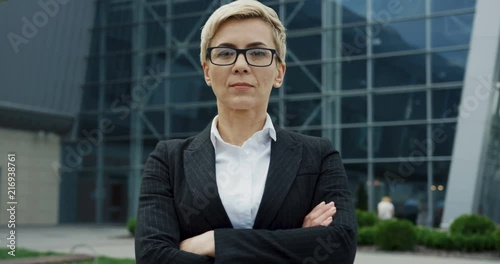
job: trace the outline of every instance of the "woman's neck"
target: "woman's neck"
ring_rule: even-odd
[[[262,130],[265,124],[266,120],[266,114],[265,110],[263,111],[239,110],[234,110],[230,111],[219,111],[218,118],[217,127],[220,134],[223,140],[227,143],[241,147],[245,141],[249,139],[255,132]]]

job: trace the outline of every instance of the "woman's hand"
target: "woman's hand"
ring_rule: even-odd
[[[333,220],[333,216],[334,216],[336,212],[336,208],[333,201],[327,204],[323,201],[314,208],[304,219],[304,221],[302,227],[328,226]]]
[[[196,254],[201,255],[213,257],[215,256],[215,250],[214,231],[212,230],[199,235],[185,240],[180,243],[180,250],[181,250]]]

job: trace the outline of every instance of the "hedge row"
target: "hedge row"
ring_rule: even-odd
[[[360,214],[362,219],[358,218],[358,245],[375,245],[384,250],[412,250],[416,244],[436,249],[470,251],[487,251],[496,249],[500,254],[500,228],[496,228],[493,222],[484,216],[470,215],[465,215],[458,218],[452,223],[449,233],[415,226],[406,220],[402,220],[394,219],[382,221],[375,221],[375,225],[371,220],[367,222],[368,217],[366,213],[357,212],[358,217]],[[493,223],[493,230],[491,227]]]

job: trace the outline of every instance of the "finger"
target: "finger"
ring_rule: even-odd
[[[336,213],[336,209],[334,206],[326,211],[321,215],[316,218],[312,221],[312,225],[314,226],[318,226],[322,224],[323,222],[329,218],[334,217],[332,216]]]
[[[321,223],[321,226],[327,226],[332,223],[333,219],[331,216],[329,217]]]
[[[327,204],[321,204],[315,208],[308,214],[309,218],[313,220],[317,218],[329,210],[334,204],[335,203],[331,202]]]

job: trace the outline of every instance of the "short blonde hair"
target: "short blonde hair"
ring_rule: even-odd
[[[270,24],[274,42],[278,54],[282,62],[285,62],[286,50],[286,30],[275,11],[271,8],[264,5],[256,0],[238,0],[220,7],[212,13],[203,27],[201,34],[200,55],[200,60],[202,64],[207,61],[207,49],[211,41],[222,23],[230,19],[236,19],[259,18]]]

